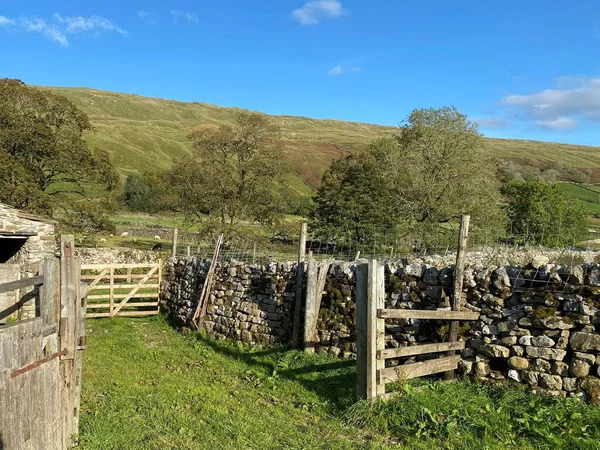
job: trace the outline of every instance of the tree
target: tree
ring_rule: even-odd
[[[84,133],[92,128],[88,117],[66,98],[59,94],[28,86],[18,80],[0,79],[0,201],[19,207],[48,215],[65,214],[79,207],[90,210],[89,199],[85,199],[86,188],[95,184],[100,184],[110,191],[119,185],[119,178],[106,153],[98,149],[90,150],[85,142]]]
[[[343,224],[365,224],[377,234],[379,229],[392,234],[418,237],[426,245],[434,245],[440,236],[455,229],[443,224],[456,223],[462,214],[472,214],[474,225],[483,228],[504,227],[500,196],[495,178],[495,167],[484,155],[482,138],[475,123],[471,122],[454,108],[445,107],[438,109],[419,109],[412,112],[401,126],[396,136],[375,141],[369,149],[368,155],[359,157],[346,157],[346,162],[335,162],[323,178],[323,184],[317,195],[313,226],[320,231]],[[351,160],[353,165],[351,171],[348,165]]]
[[[508,205],[509,228],[512,233],[520,237],[521,242],[551,246],[572,246],[585,236],[587,216],[583,206],[566,196],[558,185],[545,183],[540,181],[513,181],[505,185],[502,189],[502,193],[506,198]]]
[[[272,221],[278,213],[282,199],[277,188],[285,172],[280,150],[270,145],[277,138],[279,131],[278,127],[272,124],[266,116],[257,113],[241,112],[237,115],[235,125],[205,126],[191,133],[189,137],[194,147],[194,152],[191,158],[186,158],[175,165],[170,172],[171,183],[177,194],[177,206],[189,216],[201,221],[205,214],[218,219],[222,225],[235,225],[244,220],[257,221],[263,223]]]
[[[168,177],[164,172],[158,172],[150,173],[148,172],[141,175],[133,174],[128,175],[125,181],[123,196],[123,202],[130,210],[154,213],[172,209],[172,192]]]

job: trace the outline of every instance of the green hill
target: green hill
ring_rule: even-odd
[[[236,108],[228,108],[194,102],[187,103],[84,88],[48,88],[58,90],[89,115],[95,130],[87,138],[90,144],[108,150],[118,168],[125,174],[167,167],[174,161],[190,153],[191,147],[186,137],[192,129],[201,124],[217,124],[232,123]],[[360,151],[376,138],[394,133],[396,128],[369,124],[288,116],[273,116],[273,121],[281,127],[282,135],[280,144],[296,176],[290,180],[290,185],[302,192],[311,192],[310,186],[317,187],[321,176],[332,160],[347,152]],[[553,163],[561,163],[575,167],[592,169],[592,181],[600,181],[600,148],[532,141],[496,139],[486,139],[486,144],[490,155],[502,160],[507,159],[543,167]]]

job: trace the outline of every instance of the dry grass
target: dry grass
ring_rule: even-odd
[[[236,108],[227,108],[199,103],[188,103],[82,88],[56,88],[88,114],[96,130],[87,138],[91,145],[103,148],[111,152],[114,162],[124,174],[167,167],[174,161],[188,154],[192,150],[186,137],[191,130],[202,124],[218,125],[232,123]],[[273,121],[281,127],[282,135],[280,144],[296,176],[311,186],[318,186],[321,175],[332,160],[347,152],[361,151],[374,139],[395,133],[395,128],[361,123],[287,116],[273,116]],[[597,169],[592,171],[600,173],[600,148],[521,140],[487,139],[486,144],[490,155],[500,160],[511,159],[543,166],[553,163],[561,163],[575,167]],[[291,185],[299,191],[309,194],[312,190],[299,180]]]

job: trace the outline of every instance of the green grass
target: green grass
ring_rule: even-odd
[[[398,398],[389,402],[355,403],[355,363],[317,355],[311,356],[281,348],[251,350],[240,345],[203,339],[194,334],[186,336],[176,332],[161,316],[147,319],[88,320],[88,345],[85,356],[80,428],[80,449],[216,449],[468,449],[600,449],[600,409],[572,399],[566,401],[534,396],[520,389],[503,386],[492,388],[466,381],[449,384],[418,381],[401,386]]]
[[[600,214],[600,192],[596,186],[582,186],[571,183],[559,183],[559,185],[564,192],[575,199],[583,205],[589,214]]]
[[[168,167],[175,161],[189,154],[192,148],[186,137],[199,124],[231,124],[238,109],[222,107],[200,103],[187,103],[84,88],[49,88],[59,91],[89,115],[95,131],[86,138],[91,145],[105,149],[111,153],[113,161],[123,174],[140,172]],[[363,150],[374,139],[396,133],[396,128],[369,124],[331,120],[318,120],[304,117],[272,116],[272,120],[281,127],[282,135],[279,144],[294,173],[288,184],[300,192],[310,195],[311,190],[305,183],[313,187],[319,186],[321,176],[332,160],[348,152]],[[486,149],[488,154],[500,160],[510,159],[542,167],[552,163],[561,163],[572,167],[600,169],[600,148],[532,141],[503,139],[486,139]]]

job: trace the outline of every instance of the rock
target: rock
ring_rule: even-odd
[[[521,382],[521,378],[519,372],[516,370],[509,370],[508,373],[508,378],[519,383]]]
[[[566,330],[573,328],[573,324],[565,321],[564,318],[560,317],[553,316],[542,319],[535,319],[534,324],[539,328],[555,329]]]
[[[473,361],[463,359],[463,360],[459,361],[458,368],[460,374],[464,375],[468,375],[472,374],[474,365]]]
[[[567,348],[569,339],[567,338],[569,337],[559,337],[557,341],[556,348],[563,349]]]
[[[505,267],[500,267],[494,271],[495,278],[492,284],[497,290],[502,291],[510,289],[511,285],[511,280],[508,275]]]
[[[510,355],[510,350],[509,348],[494,344],[486,344],[479,349],[479,352],[489,357],[500,358],[508,358]]]
[[[440,286],[428,286],[426,290],[426,296],[432,299],[433,300],[438,300],[442,297],[443,291],[442,287]]]
[[[584,361],[590,365],[594,365],[596,362],[596,356],[592,354],[583,353],[579,352],[573,352],[573,359],[578,359]]]
[[[474,375],[477,377],[484,377],[490,374],[489,362],[487,361],[479,361],[475,363],[474,371]]]
[[[532,337],[531,341],[531,345],[538,347],[551,347],[555,345],[555,343],[552,339],[547,336],[543,335],[538,336]]]
[[[521,372],[521,377],[523,381],[531,386],[535,386],[538,384],[539,380],[539,372],[531,371],[528,370],[526,371]]]
[[[532,344],[532,342],[533,336],[529,335],[524,335],[526,336],[521,336],[518,341],[520,345],[525,346],[531,346]]]
[[[554,362],[552,366],[551,373],[555,375],[558,375],[563,377],[567,377],[569,374],[569,365],[563,362]]]
[[[422,276],[423,272],[423,265],[420,263],[416,263],[414,264],[410,264],[404,267],[404,273],[407,275],[414,277],[419,278]]]
[[[544,388],[552,390],[561,390],[563,382],[561,377],[556,375],[552,375],[543,373],[539,375],[539,384]]]
[[[596,351],[600,350],[600,335],[582,332],[574,332],[571,336],[570,341],[570,345],[572,349],[577,351],[586,352],[590,350],[594,350]]]
[[[501,342],[503,345],[510,346],[517,344],[518,340],[519,339],[515,336],[510,336],[502,338]]]
[[[482,334],[485,335],[497,335],[499,334],[499,330],[497,326],[495,325],[484,325],[482,328]]]
[[[589,274],[589,284],[593,286],[600,286],[600,269],[599,271],[597,267],[593,269],[592,269]]]
[[[555,349],[549,348],[528,346],[526,349],[526,353],[528,357],[535,358],[540,358],[550,360],[562,361],[566,354],[566,351],[561,349]]]
[[[541,254],[537,254],[531,257],[530,263],[535,269],[539,269],[542,266],[546,266],[549,262],[549,258],[546,256]]]
[[[513,356],[508,359],[508,366],[513,369],[519,370],[523,370],[528,369],[529,365],[529,361],[528,359],[517,356]]]
[[[580,382],[580,387],[587,395],[590,402],[596,405],[600,405],[600,379],[593,377],[587,377]]]
[[[568,392],[573,392],[577,390],[577,379],[575,378],[570,378],[566,377],[564,378],[563,379],[563,389]]]
[[[439,271],[438,269],[434,267],[430,267],[424,271],[422,278],[422,281],[427,284],[432,285],[437,284],[439,279]]]
[[[541,372],[548,373],[550,372],[551,365],[550,362],[540,358],[537,358],[531,362],[530,365],[531,370],[533,370],[537,372]]]
[[[590,370],[591,366],[586,362],[582,360],[576,359],[571,361],[569,373],[574,377],[579,378],[584,378],[589,375]]]
[[[520,346],[514,345],[516,346],[512,346],[511,350],[514,355],[519,356],[523,356],[524,354],[524,348],[521,346]]]
[[[557,272],[565,282],[575,285],[579,285],[583,284],[584,280],[584,271],[581,265],[577,265],[572,267],[563,266],[559,268]]]

